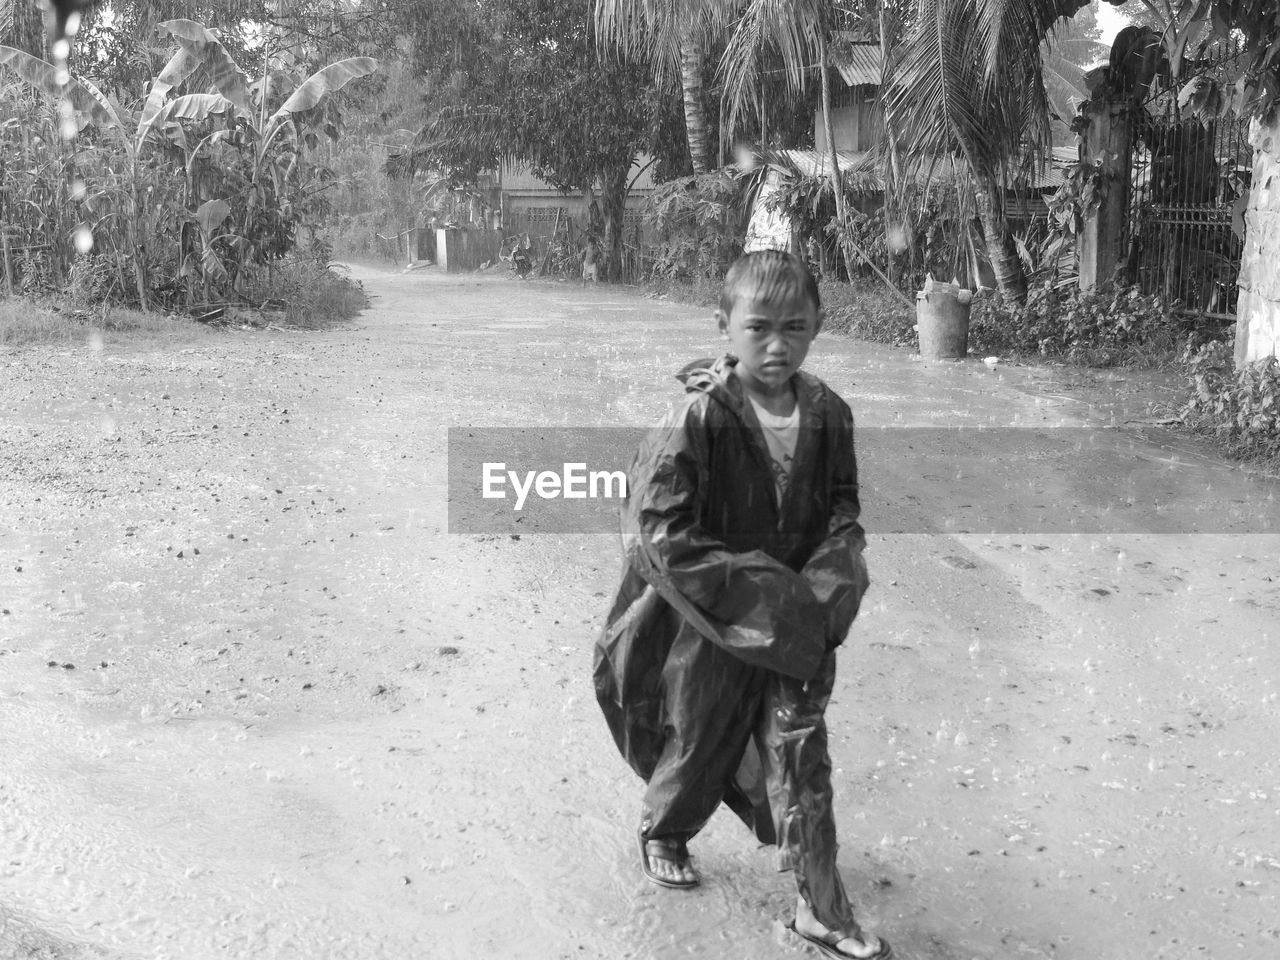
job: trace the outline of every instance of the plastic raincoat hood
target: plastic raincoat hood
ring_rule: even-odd
[[[780,499],[763,431],[733,369],[734,358],[690,363],[677,376],[685,385],[685,399],[645,438],[628,473],[628,496],[621,515],[624,556],[622,579],[593,654],[596,695],[621,754],[647,783],[664,746],[668,705],[664,700],[664,673],[681,667],[672,653],[678,635],[691,630],[752,666],[808,681],[847,635],[868,585],[853,444],[853,417],[847,405],[819,379],[802,371],[794,379],[800,415],[800,429],[787,493]],[[773,842],[773,827],[761,811],[760,769],[747,756],[738,775],[741,796],[732,790],[725,800],[765,842]],[[712,676],[696,709],[721,710]]]

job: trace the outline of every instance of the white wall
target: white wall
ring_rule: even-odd
[[[1251,126],[1250,140],[1255,149],[1250,195],[1245,218],[1245,239],[1239,282],[1238,318],[1235,356],[1237,365],[1280,354],[1280,116],[1264,126],[1255,120]]]

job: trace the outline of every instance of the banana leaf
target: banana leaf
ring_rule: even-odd
[[[163,130],[165,125],[174,120],[188,120],[199,121],[234,109],[234,104],[223,96],[216,94],[190,94],[178,97],[164,104],[162,108],[147,121],[140,123],[136,138],[136,145],[139,149],[149,134],[155,130]]]
[[[265,127],[262,148],[264,152],[287,120],[294,114],[315,108],[327,95],[337,92],[350,81],[369,75],[378,69],[378,61],[369,57],[354,57],[335,62],[319,70],[297,87],[281,106],[270,118]]]
[[[6,66],[24,81],[54,98],[65,96],[78,114],[77,123],[80,128],[90,121],[105,128],[120,127],[119,117],[96,88],[89,89],[83,82],[73,78],[64,86],[58,82],[58,70],[53,64],[13,47],[0,45],[0,65]]]
[[[203,72],[209,83],[214,89],[244,111],[249,110],[248,78],[232,58],[215,33],[195,21],[178,19],[164,22],[157,26],[172,35],[179,43],[180,47],[153,81],[143,108],[141,123],[146,125],[162,108],[165,100],[174,89],[198,72]]]
[[[207,236],[211,235],[215,229],[223,223],[230,214],[231,210],[230,204],[224,199],[211,199],[201,204],[195,214],[197,221],[202,232]]]

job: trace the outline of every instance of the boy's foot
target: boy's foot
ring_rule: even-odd
[[[795,919],[791,929],[803,938],[816,946],[825,956],[833,958],[850,958],[854,960],[887,960],[893,955],[889,943],[876,936],[867,937],[855,923],[851,929],[832,931],[825,927],[814,917],[811,907],[803,898],[798,898]]]
[[[646,840],[641,833],[639,837],[642,859],[642,866],[645,876],[651,881],[660,885],[673,888],[682,888],[696,886],[700,881],[700,876],[690,865],[688,852],[684,843],[672,840],[654,839]]]

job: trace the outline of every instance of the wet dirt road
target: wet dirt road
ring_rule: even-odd
[[[375,305],[349,328],[319,333],[237,330],[159,346],[114,342],[0,352],[0,957],[124,958],[740,958],[814,956],[783,929],[793,900],[790,881],[726,811],[693,844],[706,883],[692,894],[658,890],[640,878],[633,841],[640,786],[615,752],[591,695],[589,653],[619,566],[613,535],[449,534],[446,427],[645,426],[677,395],[673,371],[720,346],[704,311],[643,300],[623,290],[361,269]],[[1160,960],[1280,957],[1280,656],[1276,487],[1221,463],[1204,447],[1140,422],[1173,393],[1155,377],[913,362],[905,352],[821,337],[808,364],[848,399],[857,417],[873,590],[845,648],[830,721],[844,874],[865,924],[891,938],[900,957],[936,960]],[[964,425],[960,438],[924,429]]]

